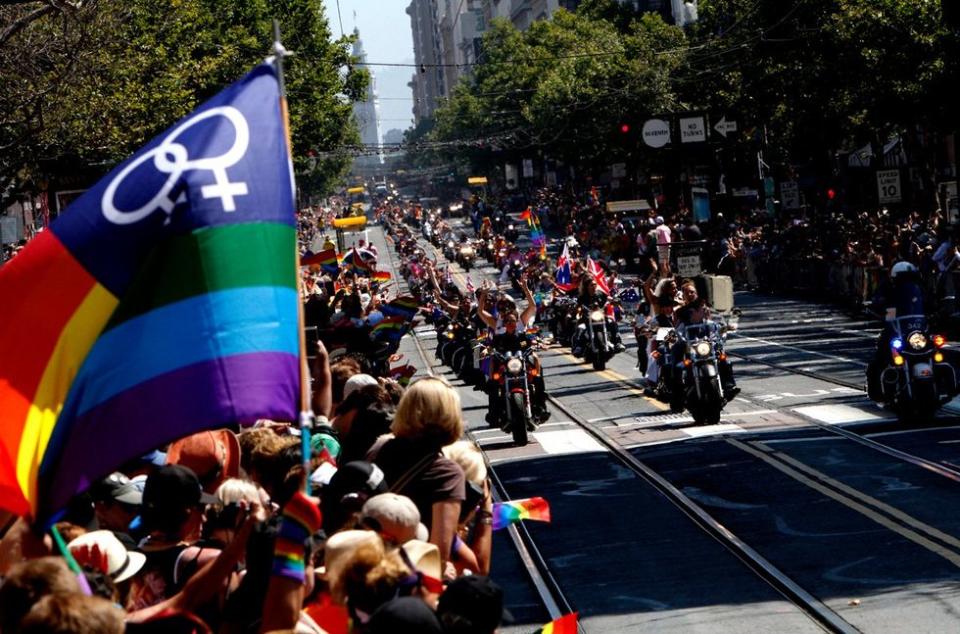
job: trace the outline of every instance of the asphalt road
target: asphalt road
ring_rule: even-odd
[[[587,425],[615,441],[667,479],[696,504],[853,627],[864,632],[940,632],[960,629],[960,482],[832,433],[837,426],[944,466],[960,465],[960,428],[949,411],[923,425],[905,428],[858,390],[877,330],[873,322],[815,302],[738,293],[735,302],[743,311],[739,332],[728,340],[727,349],[734,355],[741,395],[726,407],[720,426],[695,426],[687,415],[666,413],[664,405],[643,395],[635,385],[636,343],[626,328],[622,331],[629,350],[613,358],[605,372],[596,372],[556,346],[541,353],[548,389],[573,416],[554,409],[552,419],[533,434],[530,445],[518,449],[507,436],[483,423],[487,396],[461,384],[442,366],[434,370],[459,387],[469,433],[479,441],[511,499],[542,495],[551,503],[552,523],[525,522],[532,542],[588,632],[805,632],[821,628],[749,569],[723,545],[699,529],[685,514],[622,465],[580,425]],[[504,632],[530,632],[550,617],[513,544],[502,531],[495,539],[494,577],[503,586],[517,623]],[[401,351],[416,366],[434,365],[435,333],[425,326],[402,342]],[[470,272],[474,284],[497,273],[487,266]],[[378,229],[371,234],[383,253],[387,247]]]

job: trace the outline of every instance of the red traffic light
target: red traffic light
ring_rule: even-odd
[[[625,123],[620,126],[620,129],[621,133],[626,134],[630,132],[630,125]]]
[[[836,192],[833,188],[829,188],[826,193],[829,200],[833,200],[836,196]]]

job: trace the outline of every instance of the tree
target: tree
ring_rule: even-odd
[[[666,25],[658,16],[646,15],[621,26],[589,15],[573,14],[560,9],[551,20],[538,21],[522,34],[506,21],[493,21],[483,38],[481,64],[453,92],[451,99],[436,111],[437,124],[432,140],[449,145],[449,149],[467,153],[475,167],[484,168],[505,161],[512,162],[541,153],[583,169],[604,168],[616,160],[636,158],[636,144],[622,144],[617,136],[624,120],[638,121],[650,114],[673,109],[677,103],[668,78],[683,63],[684,35],[679,29]]]
[[[309,151],[334,149],[357,138],[350,101],[363,95],[369,78],[365,70],[348,70],[350,37],[332,42],[321,0],[178,0],[76,0],[72,5],[59,0],[0,8],[4,24],[24,23],[0,45],[0,79],[6,88],[0,98],[0,185],[8,198],[18,192],[38,189],[47,174],[91,164],[107,167],[118,162],[267,56],[272,39],[271,16],[278,15],[286,48],[297,53],[286,65],[294,159],[300,186],[309,193],[328,186],[350,166],[347,158],[319,161],[314,168],[307,157]],[[28,20],[24,20],[48,6],[56,7]]]

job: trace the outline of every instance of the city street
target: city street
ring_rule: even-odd
[[[483,448],[508,498],[544,497],[551,503],[552,523],[525,522],[523,547],[536,553],[560,595],[579,615],[586,632],[695,631],[714,632],[817,631],[818,624],[691,520],[688,515],[630,469],[589,432],[604,436],[664,478],[691,502],[748,545],[853,632],[949,631],[960,607],[960,517],[948,510],[960,503],[960,465],[954,465],[960,432],[955,415],[946,410],[923,426],[904,428],[891,414],[869,401],[860,386],[879,328],[874,320],[817,302],[737,292],[736,304],[743,312],[738,331],[729,337],[728,348],[742,392],[725,410],[719,426],[696,426],[687,414],[671,414],[665,404],[642,394],[635,365],[636,345],[629,328],[620,327],[628,350],[614,357],[605,372],[597,372],[556,344],[541,353],[553,415],[526,447],[516,448],[508,435],[485,424],[486,395],[467,386],[459,389],[471,435]],[[544,600],[505,530],[495,540],[495,570],[519,625],[506,631],[522,632],[544,619]],[[462,383],[435,359],[436,334],[425,324],[401,347],[408,358],[457,384]],[[494,280],[497,272],[489,267],[470,272],[474,285],[484,275]],[[463,286],[466,278],[453,266],[455,280]]]

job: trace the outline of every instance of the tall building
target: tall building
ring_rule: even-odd
[[[404,142],[404,130],[394,128],[387,131],[383,136],[383,145],[398,145]]]
[[[431,117],[439,104],[439,99],[446,94],[444,73],[442,65],[441,40],[436,0],[412,0],[406,11],[410,16],[416,69],[409,85],[413,91],[415,123],[420,123],[423,119]]]
[[[358,125],[362,144],[368,148],[380,147],[379,104],[377,96],[374,72],[367,67],[370,73],[370,84],[365,100],[361,102],[355,102],[353,106],[353,113]],[[354,33],[357,38],[353,46],[352,55],[362,62],[367,61],[362,41],[359,37],[359,31],[355,28]],[[364,157],[358,157],[357,162],[366,164],[375,163],[382,163],[382,156],[379,152],[376,156]]]

